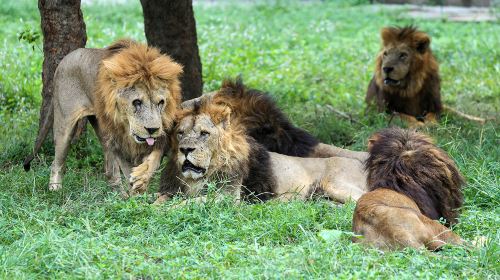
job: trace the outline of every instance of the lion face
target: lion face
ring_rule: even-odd
[[[220,139],[224,131],[225,122],[223,121],[217,124],[214,123],[209,115],[205,113],[195,115],[189,115],[182,118],[175,131],[178,143],[176,153],[176,162],[184,177],[196,180],[202,178],[210,168],[214,160],[215,153],[220,145]]]
[[[162,115],[168,102],[172,102],[169,97],[169,89],[161,87],[155,90],[149,90],[141,83],[125,88],[118,90],[117,99],[117,109],[122,118],[127,120],[129,127],[129,132],[134,141],[139,144],[146,143],[150,146],[154,145],[156,138],[164,134],[164,129],[162,121]]]
[[[416,78],[411,76],[412,73],[417,73],[421,71],[420,67],[426,56],[429,56],[430,50],[430,39],[428,35],[419,31],[412,27],[399,28],[391,27],[382,29],[381,35],[383,43],[383,47],[377,59],[377,66],[376,73],[379,83],[379,85],[387,89],[403,89],[410,86],[411,79]]]
[[[381,71],[384,85],[389,86],[404,86],[405,78],[408,74],[410,67],[412,53],[410,48],[406,46],[396,46],[385,49],[382,54],[382,58]]]

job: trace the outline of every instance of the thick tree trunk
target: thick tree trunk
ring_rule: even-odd
[[[43,45],[44,57],[42,77],[43,84],[42,93],[43,100],[40,112],[39,128],[43,127],[43,122],[48,122],[52,123],[52,113],[50,110],[53,93],[53,79],[55,71],[60,61],[70,52],[78,48],[84,47],[86,43],[86,29],[82,13],[80,9],[80,0],[38,0],[38,6],[41,17],[41,24],[43,36]]]
[[[181,79],[183,95],[183,100],[188,100],[200,96],[202,92],[202,70],[197,43],[196,25],[192,5],[192,0],[141,0],[144,15],[145,33],[148,44],[159,48],[164,53],[169,55],[184,66],[184,73]]]

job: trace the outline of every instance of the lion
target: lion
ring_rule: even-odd
[[[54,93],[50,111],[53,116],[53,124],[48,116],[39,130],[33,154],[27,157],[23,164],[26,170],[30,170],[30,163],[40,148],[52,124],[55,146],[55,156],[52,164],[49,185],[49,190],[59,190],[62,186],[65,161],[77,122],[86,117],[93,127],[103,148],[105,160],[105,173],[112,186],[121,186],[120,170],[132,185],[131,194],[144,192],[151,177],[159,165],[168,139],[166,134],[172,127],[176,110],[180,108],[181,94],[179,77],[182,72],[182,66],[166,55],[162,55],[158,49],[130,40],[121,40],[104,49],[92,49],[80,48],[70,53],[61,61],[56,70],[54,80]]]
[[[382,249],[396,249],[405,247],[424,248],[435,251],[446,244],[462,244],[462,239],[446,227],[456,223],[463,200],[461,188],[464,183],[463,177],[451,158],[442,150],[435,146],[430,138],[423,134],[413,131],[396,128],[389,128],[374,134],[369,141],[369,151],[370,155],[365,166],[368,173],[367,182],[369,191],[358,199],[353,218],[353,230],[355,234],[363,235],[362,239],[354,236],[353,241],[373,245]],[[435,220],[445,218],[445,226]]]
[[[440,86],[439,66],[430,48],[431,39],[427,34],[412,26],[404,27],[386,27],[381,30],[382,48],[376,59],[375,74],[369,84],[365,100],[369,104],[375,103],[379,111],[398,115],[412,126],[419,126],[431,123],[436,123],[444,109],[451,111],[464,118],[482,123],[485,123],[484,119],[468,115],[443,105],[441,101]]]
[[[320,194],[343,204],[350,199],[356,200],[366,191],[366,176],[362,162],[356,159],[341,157],[319,158],[305,158],[288,156],[268,151],[266,147],[248,135],[244,122],[232,117],[233,111],[230,107],[207,99],[194,102],[191,108],[182,110],[177,117],[177,123],[171,137],[171,147],[172,159],[169,163],[160,184],[160,196],[155,203],[160,204],[179,192],[200,201],[205,201],[208,183],[221,180],[225,181],[219,194],[228,195],[237,201],[246,200],[257,200],[264,201],[272,198],[287,200],[295,198],[304,199]]]
[[[323,158],[337,156],[351,158],[363,161],[368,157],[368,153],[344,149],[322,143],[312,135],[306,131],[293,125],[285,115],[278,107],[270,95],[259,90],[247,88],[243,83],[240,77],[234,80],[226,79],[219,90],[205,95],[199,98],[183,102],[182,108],[192,108],[193,104],[202,99],[210,99],[212,103],[225,105],[231,108],[233,118],[238,120],[239,124],[243,125],[247,134],[252,137],[269,151],[296,157],[306,157]]]

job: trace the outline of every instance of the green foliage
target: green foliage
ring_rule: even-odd
[[[383,252],[351,243],[351,220],[354,204],[339,206],[323,199],[285,203],[274,201],[262,204],[234,204],[227,201],[171,207],[181,202],[177,199],[158,208],[150,205],[159,180],[157,175],[148,194],[124,201],[107,186],[102,170],[102,153],[91,127],[70,150],[63,191],[49,193],[47,186],[53,149],[50,139],[45,143],[30,172],[25,173],[19,163],[31,150],[37,132],[43,55],[40,49],[39,17],[35,1],[19,0],[0,4],[0,124],[0,279],[49,278],[259,278],[450,279],[499,279],[500,172],[499,125],[495,121],[481,127],[452,115],[445,115],[440,125],[424,129],[454,158],[468,182],[460,223],[453,229],[469,242],[483,235],[487,241],[485,246],[477,248],[452,247],[436,253],[408,249],[400,252]],[[416,24],[433,36],[432,47],[441,64],[443,101],[468,113],[489,117],[498,116],[500,105],[500,60],[498,23],[459,23],[405,19],[399,11],[381,9],[376,11],[370,6],[352,6],[361,0],[316,2],[274,1],[197,3],[195,8],[205,91],[217,89],[223,78],[241,74],[248,85],[269,91],[294,122],[326,142],[357,150],[365,150],[367,137],[376,130],[388,126],[387,117],[365,108],[363,97],[373,70],[374,57],[379,48],[378,30],[385,25]],[[99,2],[83,8],[88,37],[87,47],[103,47],[122,36],[144,41],[143,22],[139,0],[124,4],[105,4]],[[399,119],[393,119],[392,124],[402,125]],[[348,118],[341,117],[338,111],[346,113]]]

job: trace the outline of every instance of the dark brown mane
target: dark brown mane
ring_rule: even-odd
[[[243,126],[247,128],[247,133],[257,141],[266,147],[270,151],[292,156],[304,157],[308,156],[319,142],[316,138],[304,130],[294,126],[278,107],[272,98],[267,94],[258,90],[246,88],[241,79],[239,78],[235,80],[225,80],[219,92],[215,98],[214,103],[222,103],[230,107],[234,114],[238,114],[238,117]]]
[[[464,179],[451,158],[442,150],[433,144],[430,138],[418,132],[394,128],[388,128],[377,133],[371,138],[369,150],[370,155],[365,164],[368,175],[368,183],[370,190],[381,188],[387,188],[403,194],[414,200],[424,215],[432,219],[438,219],[443,216],[448,224],[453,224],[457,222],[460,207],[462,206],[463,198],[461,187],[464,183]]]

